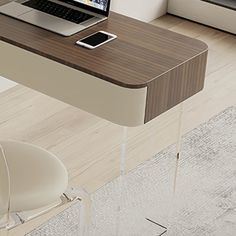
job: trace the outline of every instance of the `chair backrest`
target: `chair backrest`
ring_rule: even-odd
[[[7,162],[4,151],[0,142],[0,219],[5,215],[8,213],[10,201],[10,180],[9,171],[8,167]]]

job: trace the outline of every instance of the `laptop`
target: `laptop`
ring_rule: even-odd
[[[111,0],[18,0],[2,5],[0,8],[0,13],[10,16],[29,23],[51,31],[60,34],[64,36],[69,36],[74,34],[107,19],[109,13],[110,3]]]

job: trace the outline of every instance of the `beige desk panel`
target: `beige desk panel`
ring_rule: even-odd
[[[93,114],[117,124],[127,126],[136,126],[144,124],[147,88],[132,89],[121,87],[74,69],[48,59],[7,43],[0,41],[0,75],[21,84],[72,105]]]

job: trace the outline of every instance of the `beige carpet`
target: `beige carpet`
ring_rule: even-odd
[[[123,191],[121,197],[119,194],[119,179],[116,179],[102,187],[91,196],[93,201],[91,224],[89,230],[88,235],[99,236],[111,236],[116,235],[117,229],[117,210],[118,202],[120,202],[121,212],[120,235],[125,236],[157,236],[162,234],[165,229],[157,224],[168,226],[168,232],[163,235],[178,236],[236,236],[236,107],[230,107],[216,116],[206,123],[201,125],[184,136],[181,160],[177,182],[177,190],[174,198],[172,193],[173,185],[173,175],[175,167],[175,146],[173,145],[159,153],[154,157],[126,175],[123,184]],[[57,236],[73,236],[78,235],[79,221],[79,203],[51,220],[46,224],[35,230],[28,235],[32,236]],[[147,217],[150,221],[146,220]]]

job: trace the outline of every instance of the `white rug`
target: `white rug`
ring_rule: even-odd
[[[120,235],[125,236],[159,236],[165,229],[145,219],[148,218],[152,221],[164,226],[168,226],[168,232],[163,235],[178,236],[236,236],[236,107],[230,107],[216,116],[206,123],[201,125],[184,136],[181,160],[177,182],[177,190],[174,199],[172,194],[173,180],[173,176],[175,165],[175,145],[169,147],[125,176],[121,204],[121,216]],[[101,188],[91,196],[93,200],[91,226],[90,224],[89,235],[98,236],[111,236],[116,235],[117,205],[119,201],[119,179],[115,179]],[[31,236],[71,236],[78,235],[79,219],[79,205],[76,205],[56,217],[44,225],[29,234]]]

